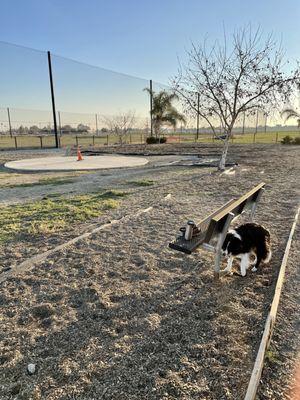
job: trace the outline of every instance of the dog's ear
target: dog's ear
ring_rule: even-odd
[[[235,237],[232,240],[232,245],[237,252],[242,252],[243,247],[243,243],[242,240],[239,239]]]

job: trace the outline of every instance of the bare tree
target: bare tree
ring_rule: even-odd
[[[134,112],[130,111],[122,113],[120,113],[116,115],[108,116],[104,117],[103,119],[108,128],[111,133],[116,135],[118,138],[120,144],[123,145],[124,141],[126,138],[128,134],[132,129],[135,123],[135,116]]]
[[[199,116],[206,120],[215,135],[217,127],[221,123],[224,132],[221,138],[224,144],[219,164],[219,169],[224,170],[231,135],[235,122],[241,113],[249,113],[257,109],[266,110],[271,106],[278,107],[287,100],[294,84],[299,84],[299,66],[288,73],[284,72],[286,65],[282,49],[271,36],[264,38],[259,27],[254,33],[249,25],[232,34],[232,43],[228,46],[225,34],[222,44],[218,42],[209,47],[205,41],[197,47],[194,43],[188,54],[188,64],[180,66],[178,74],[173,81],[174,90],[182,99],[186,107],[194,114],[198,114],[197,96],[199,96]]]

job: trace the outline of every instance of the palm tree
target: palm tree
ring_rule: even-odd
[[[178,96],[174,93],[168,93],[167,91],[163,90],[157,93],[153,92],[148,88],[144,88],[152,97],[152,121],[154,133],[156,138],[160,135],[161,129],[163,125],[169,125],[175,128],[178,122],[186,123],[186,121],[184,116],[180,113],[177,110],[173,105],[173,101],[178,99]]]
[[[295,110],[291,108],[286,108],[288,109],[284,109],[281,113],[281,116],[284,117],[285,117],[285,121],[289,120],[290,119],[297,119],[298,129],[300,129],[300,113],[299,113]]]

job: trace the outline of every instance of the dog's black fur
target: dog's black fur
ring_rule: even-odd
[[[256,259],[255,268],[258,268],[261,262],[269,262],[271,257],[271,253],[270,234],[268,230],[262,226],[254,223],[247,223],[240,226],[227,234],[224,242],[222,248],[223,252],[226,252],[227,255],[235,256],[247,253],[253,253],[256,255]]]

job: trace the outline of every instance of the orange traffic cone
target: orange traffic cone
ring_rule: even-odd
[[[83,159],[81,152],[78,146],[77,151],[77,161],[82,161]]]

